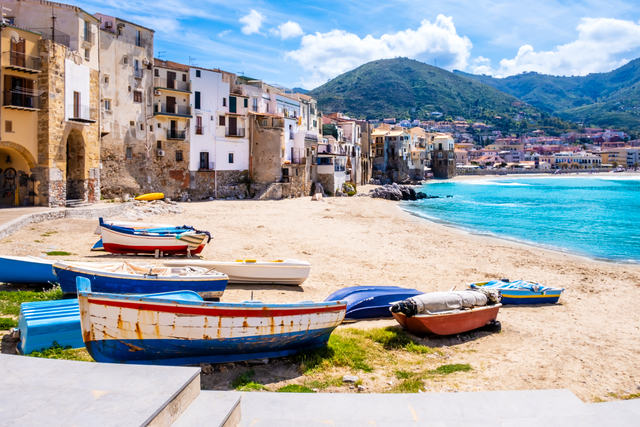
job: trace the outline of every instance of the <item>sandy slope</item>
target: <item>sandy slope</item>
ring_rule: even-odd
[[[254,292],[254,299],[285,302],[304,300],[322,300],[338,288],[357,285],[398,285],[426,291],[447,290],[456,285],[488,278],[532,279],[548,285],[565,287],[566,291],[558,305],[526,308],[506,307],[499,312],[504,332],[464,342],[454,338],[427,340],[427,345],[446,346],[451,358],[447,363],[470,363],[475,369],[472,374],[457,377],[452,387],[461,390],[503,390],[545,388],[568,388],[584,400],[604,399],[608,392],[635,393],[640,385],[640,313],[636,305],[640,294],[640,266],[600,262],[490,238],[470,235],[416,218],[402,212],[396,203],[366,198],[335,198],[316,203],[305,198],[266,202],[244,201],[207,202],[183,204],[183,215],[154,217],[153,221],[186,224],[211,231],[214,239],[202,254],[206,259],[233,260],[241,258],[280,259],[287,257],[308,260],[313,264],[311,276],[303,287],[230,286],[222,301],[245,300]],[[119,258],[88,251],[97,238],[92,234],[98,221],[77,219],[53,221],[29,226],[0,242],[0,254],[37,254],[51,247],[78,254],[65,259],[92,259]],[[50,236],[41,236],[48,231],[58,231]]]

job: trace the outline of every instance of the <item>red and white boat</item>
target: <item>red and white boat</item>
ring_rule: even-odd
[[[141,254],[181,254],[194,255],[200,253],[211,238],[209,232],[197,230],[188,226],[165,228],[137,229],[108,224],[100,219],[102,242],[105,251],[112,253]]]

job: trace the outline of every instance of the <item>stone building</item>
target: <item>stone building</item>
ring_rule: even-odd
[[[37,90],[11,83],[11,96],[17,100],[20,95],[31,95],[31,100],[40,107],[32,109],[37,111],[37,155],[28,160],[28,138],[15,141],[7,141],[8,135],[3,135],[3,142],[12,142],[16,151],[20,151],[30,168],[31,187],[27,201],[39,205],[56,207],[86,202],[95,203],[100,200],[99,103],[99,84],[98,41],[96,36],[99,22],[97,18],[77,7],[53,2],[30,0],[9,0],[2,4],[11,11],[5,14],[16,34],[22,28],[42,35],[37,48],[38,63],[37,82]],[[20,81],[19,74],[25,71],[2,67],[2,73]],[[9,44],[9,50],[18,48]],[[22,32],[25,41],[29,36]]]
[[[156,161],[156,149],[151,138],[153,110],[153,43],[154,31],[119,18],[102,14],[94,14],[101,20],[99,33],[100,55],[101,122],[102,194],[107,198],[119,197],[125,194],[133,195],[155,190],[156,177],[149,174],[155,169],[149,166]]]
[[[454,140],[452,136],[447,134],[438,134],[434,135],[430,135],[431,141],[434,147],[432,154],[431,168],[435,178],[439,178],[446,179],[455,177],[456,173],[456,158],[454,148]]]

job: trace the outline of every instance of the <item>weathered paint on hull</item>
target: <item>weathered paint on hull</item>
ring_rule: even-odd
[[[412,317],[407,317],[401,313],[392,313],[394,318],[404,327],[410,332],[418,336],[431,335],[451,335],[470,331],[484,326],[489,322],[496,319],[501,304],[497,304],[493,306],[483,307],[451,313],[428,315],[420,315]]]
[[[187,254],[187,250],[188,246],[172,246],[150,245],[122,245],[103,242],[103,248],[106,252],[128,254],[140,254],[144,253],[153,254],[157,249],[165,254],[179,255]],[[191,250],[191,255],[196,255],[202,252],[204,248],[204,244],[202,244],[192,251]]]
[[[289,356],[302,350],[325,345],[335,327],[327,329],[289,334],[272,335],[255,338],[231,338],[215,340],[178,340],[174,339],[162,340],[113,340],[91,341],[85,344],[88,351],[97,362],[110,363],[177,365],[183,365],[203,363],[223,363],[257,359]]]
[[[269,304],[254,302],[236,304],[195,301],[170,301],[148,297],[87,293],[80,290],[79,299],[83,337],[86,347],[97,361],[142,364],[191,364],[203,362],[215,363],[282,356],[326,343],[333,329],[342,323],[347,305],[343,302],[280,304]]]
[[[296,260],[286,260],[282,262],[266,262],[262,261],[254,262],[223,262],[196,260],[170,260],[163,263],[167,266],[200,266],[218,271],[225,274],[229,277],[229,283],[241,283],[296,285],[301,285],[309,276],[311,267],[310,263]]]
[[[196,292],[204,298],[220,298],[223,294],[226,288],[227,282],[227,278],[213,278],[206,280],[196,280],[192,277],[187,277],[180,280],[163,280],[162,278],[134,279],[129,279],[117,278],[85,273],[53,267],[60,284],[63,293],[73,295],[77,294],[76,281],[78,277],[85,277],[91,281],[92,290],[96,292],[134,294],[144,294],[170,292],[180,290],[188,290]]]

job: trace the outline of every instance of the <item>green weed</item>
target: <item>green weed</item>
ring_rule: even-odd
[[[75,254],[63,251],[49,251],[51,252],[46,252],[46,255],[51,256],[66,256],[75,255]]]
[[[304,382],[306,386],[312,389],[325,389],[333,386],[336,387],[341,386],[343,382],[341,377],[330,377],[320,380],[313,380]]]
[[[367,372],[373,372],[373,367],[368,363],[371,358],[371,352],[376,350],[366,346],[360,337],[349,334],[335,333],[331,335],[327,346],[325,346],[301,352],[293,357],[294,363],[300,364],[302,373],[320,372],[332,367],[346,367]]]
[[[32,357],[67,360],[84,361],[93,362],[93,360],[85,349],[72,349],[70,346],[62,347],[56,341],[51,349],[43,349],[40,351],[35,351],[26,355]]]
[[[452,364],[448,365],[443,365],[433,370],[428,372],[432,374],[436,374],[447,375],[456,372],[468,372],[474,369],[468,364]]]
[[[39,291],[18,291],[14,292],[8,291],[0,291],[0,315],[11,315],[18,316],[20,311],[20,304],[26,302],[53,300],[62,299],[63,294],[59,286],[55,286],[49,290]]]
[[[8,329],[14,328],[18,326],[18,321],[15,320],[11,318],[1,317],[0,318],[0,330],[10,330]]]
[[[290,384],[288,385],[280,388],[275,392],[297,393],[314,393],[314,392],[311,388],[301,385],[294,384]]]
[[[234,380],[231,384],[234,389],[238,391],[253,391],[268,390],[264,385],[251,381],[251,380],[255,374],[255,370],[251,369],[244,372]]]

